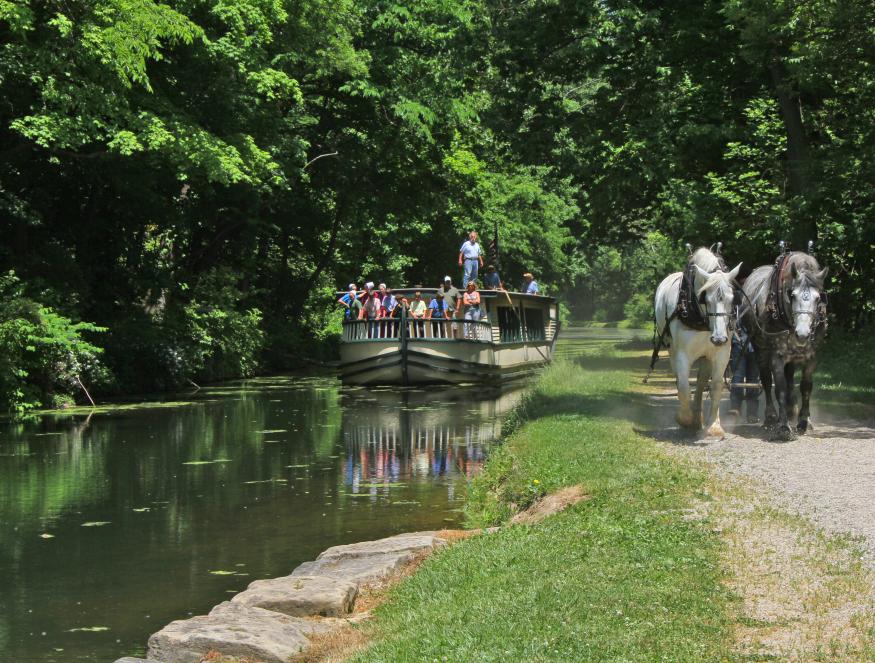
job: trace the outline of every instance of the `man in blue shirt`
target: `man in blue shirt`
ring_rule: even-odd
[[[398,312],[398,300],[392,292],[391,288],[385,287],[381,284],[382,289],[384,293],[381,302],[381,318],[386,319],[391,319],[395,317]],[[393,322],[383,322],[383,337],[396,337],[397,324]]]
[[[482,250],[477,240],[478,236],[474,230],[469,233],[469,239],[464,242],[460,249],[458,264],[464,269],[463,276],[463,288],[467,287],[468,281],[476,281],[478,274],[478,269],[483,266]]]
[[[539,292],[539,287],[532,274],[527,272],[523,275],[524,281],[522,290],[527,294],[537,295]]]
[[[442,321],[450,317],[451,313],[447,307],[445,298],[442,291],[443,285],[438,290],[437,294],[432,298],[428,306],[428,318],[432,320],[441,321],[432,323],[432,335],[436,338],[444,338],[448,337],[447,330]]]
[[[357,297],[357,289],[355,284],[351,283],[348,287],[348,293],[339,298],[338,302],[345,307],[344,316],[344,320],[354,320],[358,319],[362,306],[361,302]]]
[[[493,265],[488,265],[486,273],[484,277],[484,285],[485,289],[491,289],[496,290],[501,288],[501,281],[500,276]]]

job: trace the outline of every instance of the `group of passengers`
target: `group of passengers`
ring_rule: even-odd
[[[457,326],[449,321],[462,315],[466,321],[476,322],[486,320],[485,312],[482,308],[476,281],[479,269],[483,267],[483,252],[477,240],[477,233],[472,231],[460,249],[458,263],[463,269],[463,282],[462,291],[455,287],[450,276],[445,276],[436,293],[427,304],[420,290],[415,290],[412,299],[397,297],[384,282],[377,286],[372,282],[365,283],[363,291],[359,291],[355,283],[350,283],[346,293],[338,301],[344,308],[345,321],[366,320],[373,322],[367,328],[367,337],[395,337],[398,331],[398,321],[403,310],[413,320],[412,335],[421,337],[450,338],[457,336]],[[483,278],[485,289],[503,290],[504,286],[494,265],[489,265]],[[532,274],[527,272],[524,276],[522,291],[528,294],[538,294],[539,287]],[[476,326],[466,325],[465,336],[476,335]],[[425,320],[431,321],[431,325],[426,325]]]
[[[456,327],[448,322],[464,313],[464,319],[470,321],[481,321],[480,295],[474,281],[469,281],[464,293],[455,287],[450,276],[446,276],[436,293],[427,303],[420,290],[415,290],[412,298],[397,297],[384,282],[375,287],[373,282],[366,283],[363,291],[359,292],[355,283],[350,283],[347,293],[338,300],[345,309],[344,320],[367,320],[372,321],[367,330],[367,337],[393,337],[397,335],[398,320],[403,310],[408,318],[413,318],[412,335],[417,336],[430,336],[438,338],[450,338],[456,335]],[[425,320],[431,321],[431,326],[426,327]]]

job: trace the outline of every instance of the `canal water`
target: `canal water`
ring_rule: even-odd
[[[0,661],[23,663],[110,661],[125,654],[143,654],[147,636],[172,620],[203,613],[259,578],[283,575],[329,546],[413,531],[459,526],[465,484],[482,466],[485,445],[498,434],[501,417],[518,399],[521,392],[485,393],[482,388],[423,389],[419,390],[343,388],[335,376],[313,374],[250,380],[202,390],[173,403],[137,404],[0,426]]]

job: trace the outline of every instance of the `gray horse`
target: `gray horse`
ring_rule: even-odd
[[[796,404],[794,396],[794,380],[796,368],[802,368],[800,387],[802,398],[796,429],[802,435],[809,429],[809,403],[814,373],[817,363],[816,350],[825,335],[827,326],[824,284],[829,268],[821,268],[811,255],[799,252],[783,253],[773,266],[763,266],[755,269],[743,286],[747,307],[744,320],[751,336],[760,370],[761,380],[766,399],[764,428],[777,427],[772,439],[787,441],[797,438],[788,423],[788,416],[792,416]],[[773,379],[775,388],[774,399],[771,391]],[[774,400],[779,404],[776,414]]]

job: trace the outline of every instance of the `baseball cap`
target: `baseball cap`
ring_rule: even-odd
[[[356,289],[356,284],[354,283],[350,283],[348,286],[348,290],[352,290]]]
[[[443,278],[444,282],[451,282],[452,280],[450,276],[448,275]]]

